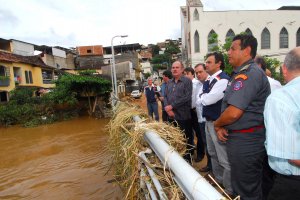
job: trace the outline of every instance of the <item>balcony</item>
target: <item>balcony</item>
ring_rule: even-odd
[[[54,84],[54,80],[52,79],[43,79],[43,84]]]
[[[6,87],[10,85],[10,78],[6,76],[0,76],[0,87]]]

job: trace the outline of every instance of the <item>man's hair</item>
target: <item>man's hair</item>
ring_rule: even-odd
[[[170,79],[174,78],[173,77],[172,72],[170,70],[166,70],[163,72],[164,73],[162,74]]]
[[[192,75],[196,74],[195,73],[194,69],[192,67],[188,67],[184,69],[184,72],[191,72]]]
[[[197,65],[193,68],[195,69],[200,66],[203,66],[203,69],[206,70],[206,67],[204,63],[200,63],[196,64]]]
[[[241,41],[240,46],[241,46],[241,50],[245,49],[246,47],[250,46],[251,50],[250,55],[251,53],[252,58],[255,58],[257,51],[257,39],[252,35],[243,34],[240,34],[236,35],[233,39],[233,41],[238,40],[240,40]]]
[[[181,66],[181,68],[184,68],[184,65],[182,61],[180,60],[176,60],[172,63],[179,62]]]
[[[206,59],[207,58],[211,56],[214,56],[215,60],[215,63],[221,62],[220,69],[223,70],[224,70],[225,67],[224,58],[223,54],[220,52],[211,52],[213,53],[209,53],[206,55]]]
[[[260,56],[256,56],[255,59],[255,63],[260,64],[263,71],[266,72],[267,66],[267,65],[264,58]]]
[[[291,71],[298,70],[296,71],[300,70],[300,47],[297,47],[295,48],[288,53],[285,58],[284,63],[288,70]]]

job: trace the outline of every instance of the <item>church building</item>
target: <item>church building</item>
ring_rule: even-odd
[[[218,44],[211,44],[208,42],[212,35],[217,34],[218,38],[219,44],[224,44],[226,39],[232,37],[242,32],[246,32],[247,34],[251,34],[257,38],[258,43],[258,47],[257,51],[258,55],[276,58],[283,63],[286,54],[292,49],[297,46],[300,46],[300,6],[284,6],[275,10],[241,10],[219,11],[204,11],[203,5],[200,0],[186,0],[186,6],[182,6],[180,9],[181,20],[182,50],[182,54],[183,62],[186,66],[190,66],[194,67],[197,63],[204,62],[204,56],[211,51],[211,48]]]

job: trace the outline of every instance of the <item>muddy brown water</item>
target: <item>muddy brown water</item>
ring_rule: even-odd
[[[110,181],[113,179],[111,171],[106,175],[107,169],[105,166],[111,157],[107,152],[102,151],[108,140],[108,133],[103,129],[109,121],[104,119],[98,120],[87,117],[83,117],[72,120],[33,128],[14,127],[4,128],[0,128],[0,199],[41,199],[45,200],[50,199],[75,199],[122,199],[123,195],[120,189],[116,184]]]

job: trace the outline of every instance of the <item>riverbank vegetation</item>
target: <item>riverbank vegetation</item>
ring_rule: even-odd
[[[80,75],[65,74],[60,76],[56,82],[56,87],[49,92],[41,95],[36,95],[40,88],[32,87],[31,88],[25,87],[18,87],[10,93],[10,101],[0,105],[0,125],[5,126],[20,124],[28,127],[51,123],[72,118],[79,115],[81,113],[86,113],[85,110],[92,116],[94,106],[100,98],[102,101],[108,101],[109,95],[111,88],[111,84],[108,80],[88,74]]]

